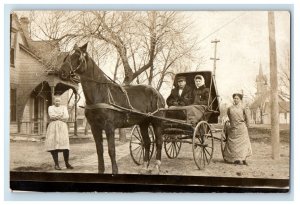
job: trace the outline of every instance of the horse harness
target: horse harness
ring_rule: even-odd
[[[135,110],[131,104],[126,90],[121,86],[118,84],[103,72],[103,74],[111,81],[109,82],[101,82],[92,78],[91,78],[84,76],[80,76],[80,78],[85,78],[86,80],[94,82],[98,84],[115,84],[120,87],[121,91],[125,94],[126,98],[126,100],[130,108],[131,109],[124,109],[123,107],[119,106],[116,104],[109,88],[108,86],[107,89],[109,103],[98,103],[90,105],[85,105],[85,109],[89,110],[100,109],[107,109],[116,111],[121,112],[127,111],[126,114],[126,121],[129,122],[130,116],[130,112],[134,112],[136,113],[140,111]],[[76,75],[76,71],[80,69],[80,68],[83,64],[87,67],[87,63],[85,58],[86,54],[81,52],[79,48],[78,50],[80,53],[80,58],[79,56],[80,64],[75,68],[73,68],[70,58],[66,58],[66,62],[67,62],[71,69],[69,75],[72,77],[69,79],[73,79],[71,78]],[[74,50],[72,50],[68,56],[72,55]]]
[[[102,108],[111,109],[115,110],[120,111],[120,109],[115,107],[115,105],[116,105],[110,90],[108,87],[108,96],[109,104],[105,103],[97,103],[93,105],[86,105],[86,109],[97,109]],[[123,93],[125,94],[127,102],[130,108],[130,109],[134,110],[134,109],[130,102],[127,92],[123,87],[118,84],[103,72],[103,74],[112,82],[101,82],[92,78],[91,78],[84,76],[80,76],[80,78],[84,78],[88,80],[88,81],[92,81],[98,84],[114,84],[118,85]],[[85,58],[87,53],[83,53],[80,49],[76,49],[80,52],[80,58],[79,56],[80,64],[74,69],[73,67],[70,58],[66,58],[66,61],[69,65],[71,70],[70,71],[70,76],[75,76],[76,71],[83,65],[83,62],[87,67],[87,63]],[[69,52],[72,53],[71,55],[73,54],[74,48],[73,50]],[[70,56],[70,54],[67,55]]]

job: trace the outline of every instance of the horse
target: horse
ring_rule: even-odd
[[[96,147],[98,159],[98,174],[104,173],[105,170],[103,154],[103,140],[102,131],[105,131],[108,144],[108,152],[111,160],[112,168],[112,174],[118,174],[118,167],[116,162],[115,143],[115,129],[130,127],[134,125],[139,125],[144,145],[145,152],[142,169],[148,173],[150,157],[149,157],[151,141],[148,132],[148,127],[152,125],[155,137],[156,152],[155,171],[159,173],[161,162],[161,153],[163,141],[161,131],[161,123],[145,115],[141,115],[129,111],[134,110],[145,114],[154,113],[161,108],[165,108],[165,103],[164,99],[160,93],[152,87],[148,85],[128,85],[122,86],[116,83],[107,76],[97,65],[87,52],[87,43],[79,48],[76,44],[72,50],[65,58],[60,68],[60,76],[62,80],[71,79],[78,74],[86,101],[85,111],[85,115],[90,125]],[[127,110],[126,112],[122,108]]]

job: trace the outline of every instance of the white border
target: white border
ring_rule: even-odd
[[[93,193],[80,194],[68,193],[70,194],[38,193],[27,193],[11,194],[8,188],[8,174],[3,172],[6,169],[1,169],[0,182],[6,182],[3,191],[1,191],[1,198],[4,199],[3,193],[5,193],[5,200],[78,200],[123,200],[163,200],[161,201],[170,200],[222,200],[263,200],[293,200],[293,197],[280,197],[281,194],[197,194],[151,194],[147,193],[131,194],[120,194],[108,193],[92,194]],[[188,4],[193,4],[206,3],[203,7],[205,11],[207,4],[219,4],[214,7],[216,9],[237,8],[231,4],[246,5],[250,7],[259,7],[260,4],[263,8],[265,4],[273,4],[272,6],[281,8],[279,4],[294,4],[294,45],[300,45],[297,36],[300,36],[299,31],[299,1],[295,0],[275,0],[271,1],[263,0],[247,0],[242,2],[239,0],[232,1],[212,0],[208,1],[190,0],[180,1],[172,0],[174,1],[158,0],[147,1],[129,0],[124,5],[124,1],[118,0],[102,1],[104,0],[87,0],[83,1],[75,0],[71,1],[65,1],[64,3],[80,4],[84,3],[88,8],[88,4],[106,4],[113,7],[112,4],[116,4],[117,8],[132,7],[127,4],[139,4],[144,3],[144,5],[134,5],[142,9],[142,8],[156,4],[163,4],[172,3],[171,7],[179,6],[178,9],[180,9],[180,3],[184,8]],[[299,132],[296,128],[294,131],[294,155],[296,159],[294,162],[294,176],[291,181],[294,189],[292,193],[283,195],[287,196],[295,193],[294,198],[294,203],[299,200],[299,179],[297,173],[299,173],[299,156]],[[299,94],[295,91],[295,87],[299,87],[299,51],[299,47],[295,46],[294,49],[294,68],[293,72],[294,80],[293,79],[294,97],[293,103],[294,109],[294,121],[296,126],[299,121],[299,116],[297,116],[299,108],[294,105],[299,105]],[[33,0],[24,2],[20,0],[4,0],[1,9],[3,15],[4,13],[4,4],[22,4],[26,7],[31,8],[35,8],[35,4],[43,4],[46,6],[50,4],[58,4],[62,3],[61,0],[43,1]],[[5,105],[4,100],[7,104],[9,95],[4,95],[4,87],[3,82],[10,76],[4,75],[4,70],[5,69],[10,69],[3,66],[3,69],[0,69],[0,75],[2,79],[0,94],[1,92],[0,103],[0,113],[4,113],[4,104],[6,109],[6,114],[9,106]],[[1,167],[7,168],[8,164],[7,159],[2,156],[3,150],[7,149],[7,144],[1,142]],[[9,119],[3,115],[0,125],[0,128],[4,133],[8,128],[4,126],[4,121]],[[3,31],[1,34],[1,51],[4,51],[5,40]],[[5,52],[1,56],[1,62],[5,62],[4,60]],[[3,21],[1,18],[1,30],[4,31]],[[68,5],[55,5],[58,7],[68,7]],[[82,6],[77,9],[83,9]],[[201,202],[205,204],[209,202]]]

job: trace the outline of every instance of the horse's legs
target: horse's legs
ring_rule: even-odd
[[[105,128],[106,136],[108,144],[108,152],[111,160],[112,168],[112,174],[118,174],[118,169],[116,161],[115,144],[115,129],[110,126],[109,126]]]
[[[146,169],[148,168],[150,159],[150,146],[151,142],[149,137],[148,128],[150,124],[148,123],[144,123],[139,125],[140,127],[141,133],[143,140],[145,151],[143,160],[144,164],[143,168]]]
[[[94,125],[91,125],[91,129],[94,139],[96,146],[97,153],[98,159],[98,173],[100,173],[100,174],[104,173],[105,169],[103,154],[103,142],[102,129],[100,129],[96,124],[92,124]]]
[[[161,133],[161,126],[157,124],[153,124],[153,128],[155,136],[156,152],[156,163],[155,168],[158,170],[156,170],[159,174],[161,162],[161,156],[163,140],[163,137]]]

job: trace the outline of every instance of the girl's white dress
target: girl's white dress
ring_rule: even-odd
[[[69,149],[69,140],[68,127],[66,121],[68,120],[69,116],[68,111],[66,106],[60,106],[58,107],[54,105],[50,106],[49,105],[48,111],[50,118],[51,121],[49,125],[48,125],[45,142],[45,147],[47,151],[56,150]],[[54,118],[59,118],[57,119]]]

